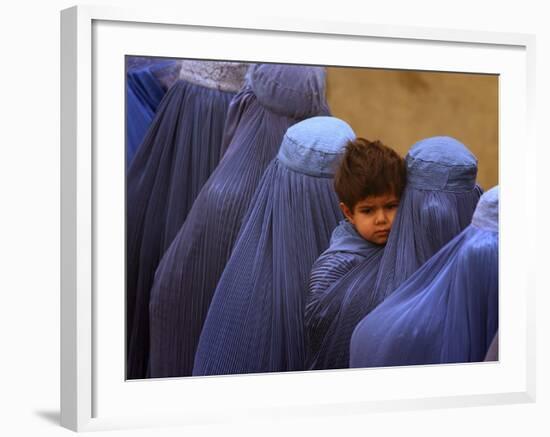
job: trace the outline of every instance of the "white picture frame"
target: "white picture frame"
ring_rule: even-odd
[[[408,27],[262,17],[200,15],[178,12],[79,6],[61,12],[61,425],[76,431],[135,427],[216,423],[244,418],[336,414],[346,412],[393,411],[406,409],[530,402],[535,400],[534,263],[512,256],[520,245],[534,247],[535,234],[521,237],[511,232],[530,210],[517,205],[535,204],[535,144],[533,136],[534,64],[535,39],[533,35]],[[501,243],[500,361],[495,363],[318,372],[292,372],[284,374],[171,379],[148,381],[124,381],[122,337],[124,292],[120,282],[124,264],[120,244],[124,231],[124,205],[123,74],[123,53],[160,56],[364,66],[449,71],[485,72],[500,75],[499,114],[500,137]],[[368,47],[369,60],[353,58],[353,53]],[[524,154],[510,154],[514,144],[521,144]],[[224,47],[220,42],[247,43]],[[177,37],[194,44],[178,44]]]

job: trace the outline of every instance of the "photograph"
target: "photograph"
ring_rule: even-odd
[[[499,74],[222,60],[126,55],[125,60],[125,312],[126,380],[429,365],[499,361]]]

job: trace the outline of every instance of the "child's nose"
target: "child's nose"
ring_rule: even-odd
[[[376,218],[376,222],[379,223],[384,223],[387,221],[387,217],[385,211],[382,209],[380,209],[377,213]]]

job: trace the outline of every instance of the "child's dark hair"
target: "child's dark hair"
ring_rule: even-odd
[[[392,149],[377,141],[372,142],[363,138],[357,138],[348,143],[344,154],[335,175],[334,182],[336,192],[341,202],[352,210],[359,201],[369,196],[378,196],[391,193],[400,198],[406,182],[406,172],[404,159]]]

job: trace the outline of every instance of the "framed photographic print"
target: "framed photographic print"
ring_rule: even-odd
[[[319,22],[234,18],[79,6],[62,11],[62,189],[62,361],[61,424],[74,430],[215,423],[250,417],[380,411],[443,406],[465,406],[534,401],[534,348],[533,267],[518,249],[534,243],[534,236],[519,233],[525,205],[534,201],[534,146],[532,127],[534,37],[525,35]],[[359,150],[382,150],[398,171],[376,177],[387,181],[377,191],[359,193],[348,210],[346,196],[359,182],[346,183],[340,160],[354,153],[350,141]],[[373,249],[344,275],[311,299],[316,286],[315,263],[337,240],[351,253],[349,235],[371,242]],[[470,267],[460,271],[463,254],[479,247],[479,234],[469,237],[470,224],[490,233],[491,255],[467,255]],[[374,232],[358,218],[381,210]],[[454,294],[468,289],[476,299],[457,298]],[[339,241],[336,227],[353,232]],[[367,206],[355,213],[355,205],[366,199]],[[403,240],[417,250],[405,251]]]

